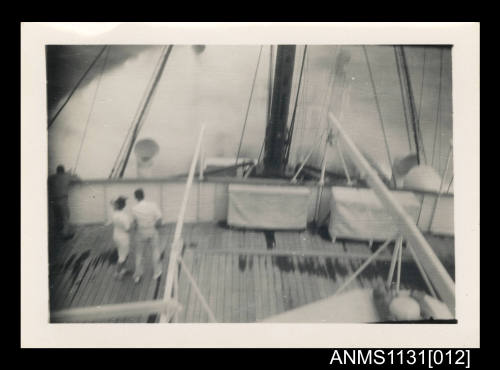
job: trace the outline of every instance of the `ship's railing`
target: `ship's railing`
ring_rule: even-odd
[[[112,211],[109,200],[118,195],[124,195],[133,198],[134,190],[141,186],[146,191],[148,198],[158,204],[163,215],[163,223],[175,223],[179,212],[186,180],[185,177],[173,179],[146,179],[94,180],[85,180],[72,186],[70,191],[69,202],[72,224],[79,225],[105,223],[111,215]],[[211,177],[206,173],[201,181],[197,175],[192,183],[197,185],[192,187],[185,215],[185,222],[217,222],[226,220],[228,195],[227,188],[229,184],[234,183],[254,184],[258,185],[303,186],[308,188],[311,193],[308,216],[308,222],[312,222],[315,216],[315,202],[317,198],[318,187],[316,181],[310,181],[300,184],[290,184],[288,180],[268,180],[257,178]],[[453,235],[453,220],[454,204],[452,195],[443,193],[437,203],[438,193],[410,190],[422,206],[418,223],[420,231],[443,235]],[[320,212],[320,219],[324,218],[328,212],[328,206],[330,192],[324,191],[322,199],[322,206]],[[335,186],[325,180],[324,187]],[[391,190],[392,193],[400,190]]]
[[[329,118],[332,125],[341,139],[347,152],[359,170],[364,176],[367,182],[381,202],[387,209],[398,226],[400,234],[397,244],[397,252],[393,255],[401,260],[401,251],[402,237],[406,240],[412,254],[427,283],[431,282],[436,291],[454,315],[455,309],[455,286],[454,282],[413,220],[406,212],[394,197],[379,177],[374,169],[372,168],[343,128],[339,120],[330,112]],[[369,263],[372,259],[368,259],[363,265],[363,267]],[[375,253],[375,254],[386,247],[387,243]],[[391,264],[391,270],[392,272],[395,264]],[[361,267],[357,273],[363,269]]]
[[[176,321],[177,314],[182,307],[178,301],[178,275],[179,270],[185,273],[195,293],[206,311],[211,322],[216,322],[215,316],[197,285],[187,266],[183,262],[181,254],[182,254],[183,242],[181,237],[186,209],[194,177],[197,162],[201,160],[201,145],[205,126],[203,125],[200,132],[191,165],[185,188],[180,210],[178,214],[174,237],[170,252],[169,260],[164,293],[162,299],[118,304],[111,304],[87,307],[72,308],[56,311],[51,313],[51,322],[73,322],[92,321],[110,319],[120,317],[128,317],[138,315],[146,315],[155,313],[160,314],[160,322],[169,322]],[[200,171],[200,179],[204,175]]]
[[[185,188],[180,210],[178,216],[172,245],[169,260],[165,288],[163,299],[166,300],[172,299],[177,302],[178,294],[178,273],[181,266],[181,272],[185,273],[203,307],[207,311],[210,322],[216,322],[215,316],[212,311],[203,295],[199,289],[196,282],[189,271],[188,267],[184,263],[181,254],[183,246],[183,242],[181,237],[185,214],[190,192],[193,182],[197,162],[202,160],[202,156],[201,147],[205,126],[203,125],[200,132],[194,155],[192,160],[188,177]],[[162,314],[160,318],[160,322],[169,322],[170,316]],[[176,314],[174,314],[173,320],[176,321]],[[204,176],[200,171],[200,179]]]

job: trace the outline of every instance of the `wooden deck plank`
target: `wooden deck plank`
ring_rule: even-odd
[[[216,285],[214,284],[216,276],[217,271],[216,270],[216,256],[211,254],[207,254],[208,260],[207,258],[208,266],[208,273],[206,281],[208,293],[207,295],[208,299],[209,305],[215,316],[216,306],[216,293],[217,295]]]
[[[239,288],[240,297],[239,301],[240,307],[240,322],[245,323],[248,319],[248,305],[246,286],[246,277],[244,273],[244,269],[246,268],[247,255],[240,255],[239,258]]]
[[[343,243],[348,253],[357,254],[361,254],[369,256],[371,255],[371,251],[368,248],[368,244],[364,242],[350,241]],[[356,279],[359,283],[362,288],[370,289],[370,283],[362,273]],[[364,261],[360,259],[351,259],[351,265],[353,273],[360,268]]]
[[[273,292],[268,288],[270,287],[267,273],[266,264],[266,256],[259,256],[258,260],[259,266],[260,277],[261,289],[261,297],[262,306],[261,306],[263,318],[269,317],[271,312],[271,300],[270,296]]]
[[[373,252],[362,242],[337,240],[334,244],[309,231],[297,232],[275,232],[276,249],[267,250],[264,234],[259,231],[229,229],[208,223],[187,226],[183,235],[189,251],[199,259],[197,267],[192,272],[198,279],[200,288],[216,313],[219,322],[253,322],[304,303],[331,296],[340,286]],[[77,228],[74,239],[65,243],[65,248],[50,256],[50,294],[51,308],[58,300],[59,308],[134,301],[148,299],[163,294],[165,275],[157,282],[151,281],[152,272],[150,247],[144,256],[145,273],[140,284],[136,285],[128,274],[121,282],[113,278],[116,265],[97,259],[102,252],[110,250],[112,229],[96,225]],[[362,273],[346,290],[350,290],[361,286],[372,289],[385,283],[391,256],[389,249]],[[405,278],[405,272],[415,274],[410,255],[405,253],[401,286],[411,288],[422,285],[420,281],[413,284],[411,279]],[[188,283],[181,276],[179,299],[186,309],[180,316],[185,322],[187,309],[191,306],[191,292],[181,288]],[[192,300],[191,315],[194,322],[209,321],[199,301]],[[168,224],[160,230],[162,243],[173,237],[174,224]],[[89,255],[84,261],[80,269],[73,272],[73,265],[79,253],[89,249]],[[127,322],[147,320],[147,317],[117,319],[112,321]],[[295,271],[287,271],[286,259],[293,260]],[[73,261],[64,272],[64,264],[69,262],[73,254]],[[55,261],[62,261],[61,266],[54,266]],[[134,258],[132,245],[130,258]],[[299,272],[299,261],[303,271]],[[373,250],[380,245],[376,243]],[[61,268],[59,274],[56,267]]]
[[[231,322],[231,312],[232,312],[231,308],[232,290],[231,285],[232,281],[231,270],[231,263],[232,265],[231,255],[227,254],[225,257],[224,281],[224,309],[223,322],[227,323]]]
[[[297,307],[298,303],[298,297],[296,289],[296,281],[295,274],[293,270],[290,269],[285,271],[286,281],[287,279],[288,285],[287,296],[289,301],[290,309]],[[293,258],[291,257],[286,257],[285,259],[287,264],[289,264],[293,263]]]
[[[216,257],[214,261],[214,279],[215,301],[215,310],[214,312],[217,322],[223,322],[223,291],[221,271],[223,269],[224,261],[225,254],[221,254]]]
[[[238,277],[239,273],[238,266],[238,259],[236,255],[231,254],[226,255],[230,265],[230,273],[229,278],[231,281],[231,286],[230,295],[228,298],[230,301],[230,322],[235,323],[239,322],[239,309],[238,305],[239,301],[239,281]]]
[[[326,258],[324,257],[318,257],[318,262],[322,271],[323,275],[322,274],[321,280],[325,299],[327,297],[328,297],[332,295],[334,291],[334,285],[329,278],[329,277],[326,264]]]
[[[179,302],[182,304],[183,308],[179,313],[178,318],[179,316],[179,322],[185,322],[186,320],[187,296],[188,298],[191,286],[185,272],[181,271],[181,275],[179,279]],[[188,269],[192,270],[193,256],[193,252],[187,249],[184,255],[183,260],[184,264],[188,267]]]
[[[291,272],[291,276],[293,280],[296,293],[293,297],[294,303],[294,307],[298,307],[303,305],[308,302],[308,293],[309,287],[304,278],[302,270],[303,268],[303,258],[301,257],[295,256],[291,259],[293,264],[293,269]]]
[[[277,258],[273,256],[271,256],[271,263],[273,274],[274,285],[272,288],[273,293],[276,298],[276,303],[277,313],[280,313],[284,311],[283,304],[283,300],[282,298],[283,294],[282,290],[283,288],[281,280],[281,274],[275,260]]]
[[[194,314],[195,304],[197,299],[196,295],[195,290],[191,288],[187,297],[186,304],[187,309],[186,314],[186,322],[192,323],[196,321],[194,321]],[[191,272],[194,279],[196,279],[197,272],[201,264],[201,254],[194,254],[193,258],[193,262]]]
[[[282,292],[281,297],[283,304],[284,311],[287,311],[293,308],[292,303],[290,281],[290,274],[285,270],[284,266],[286,266],[287,260],[290,257],[283,257],[281,256],[276,258],[277,265],[280,272],[281,279],[282,285]]]
[[[95,259],[97,255],[96,250],[99,250],[99,243],[104,241],[105,237],[104,233],[92,232],[88,235],[88,238],[85,238],[82,244],[84,243],[90,246],[97,246],[91,249],[89,257],[93,255],[93,259]],[[60,304],[59,308],[65,308],[64,303],[68,295],[70,288],[71,281],[68,278],[67,281],[61,285],[60,290],[60,294],[62,294],[62,300],[58,302]],[[87,305],[86,300],[80,303],[83,305]],[[93,274],[88,277],[92,278]],[[95,273],[95,269],[91,272]],[[97,267],[103,267],[98,265]],[[81,284],[80,287],[81,289]]]
[[[262,305],[262,289],[261,276],[259,259],[259,255],[254,255],[253,258],[254,262],[253,269],[254,289],[255,303],[255,314],[257,322],[264,318],[263,314]]]
[[[252,282],[253,280],[252,267],[253,269],[253,255],[245,255],[245,267],[243,273],[245,285],[245,293],[247,305],[247,317],[246,322],[255,322],[255,302],[253,286]]]
[[[192,318],[193,322],[197,323],[201,322],[201,316],[202,310],[200,298],[195,294],[194,299],[194,306]],[[197,266],[195,271],[192,271],[192,275],[195,282],[196,282],[200,281],[200,277],[202,272],[202,270],[204,263],[204,259],[205,255],[200,253],[201,254],[197,254],[198,256],[199,261],[198,266]],[[194,292],[194,289],[191,290]]]
[[[209,299],[210,297],[210,291],[209,284],[211,272],[210,258],[209,254],[204,253],[203,258],[203,264],[204,266],[202,278],[200,281],[200,289],[206,300],[212,312],[215,310]],[[202,317],[202,322],[210,322],[208,312],[204,311]]]
[[[64,259],[63,268],[59,274],[55,274],[49,277],[53,283],[51,283],[53,293],[54,301],[53,307],[56,309],[64,308],[63,303],[71,286],[72,277],[71,276],[73,272],[72,265],[79,257],[81,255],[87,252],[81,252],[74,246],[79,245],[88,246],[89,257],[94,254],[90,246],[95,245],[101,235],[99,233],[93,232],[93,228],[87,228],[74,243],[70,245],[71,252],[68,251],[69,256]]]
[[[208,316],[205,309],[202,305],[201,301],[198,297],[197,302],[197,304],[194,318],[195,318],[196,322],[208,322],[209,321]],[[204,270],[208,267],[207,266],[206,259],[207,255],[203,253],[204,254],[200,254],[200,266],[196,276],[196,281],[199,287],[199,283],[202,279],[205,272]],[[206,317],[205,321],[202,320],[204,320],[203,316],[207,316]],[[205,299],[206,299],[206,295],[203,295]]]
[[[294,256],[291,259],[291,275],[292,281],[294,281],[292,293],[292,297],[294,301],[294,307],[302,306],[308,302],[308,296],[310,287],[308,283],[308,278],[306,273],[302,271],[305,264],[305,256]],[[287,243],[287,247],[293,250],[303,250],[301,239],[305,236],[301,233],[286,233]]]
[[[89,253],[88,256],[84,259],[82,263],[76,262],[73,265],[73,271],[70,277],[68,278],[72,280],[71,285],[67,285],[67,292],[64,298],[61,302],[61,307],[73,307],[74,298],[77,296],[80,289],[89,271],[91,263],[91,258]],[[75,267],[77,270],[76,264],[80,265],[79,271],[75,275]],[[83,259],[86,253],[83,255],[79,255],[77,259]]]

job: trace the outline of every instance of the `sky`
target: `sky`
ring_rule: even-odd
[[[188,45],[175,45],[165,67],[138,138],[153,138],[159,145],[160,149],[153,166],[153,177],[164,177],[187,172],[194,150],[198,131],[202,122],[206,124],[204,147],[206,157],[235,157],[244,125],[245,129],[240,157],[258,158],[264,139],[270,58],[270,46],[208,46],[201,52]],[[296,164],[313,148],[310,164],[320,166],[322,151],[318,138],[327,125],[327,112],[332,109],[342,116],[343,125],[358,146],[387,172],[390,168],[382,127],[386,130],[390,156],[393,160],[410,152],[393,46],[366,46],[382,117],[382,123],[378,113],[365,55],[361,46],[312,45],[307,47],[302,83],[298,101],[290,161]],[[96,179],[108,177],[162,52],[162,46],[140,46],[112,45],[100,57],[48,130],[49,148],[49,173],[60,163],[73,170],[83,178]],[[427,161],[441,174],[444,170],[453,129],[451,83],[452,79],[451,48],[431,46],[405,46],[417,110],[420,114],[420,122]],[[102,46],[72,46],[47,46],[47,104],[49,117],[53,116],[69,92],[102,49]],[[299,44],[296,49],[295,68],[289,117],[290,121],[295,100],[304,46]],[[344,56],[346,85],[340,90],[335,74],[339,52]],[[327,160],[328,170],[342,171],[337,152],[332,150]],[[125,177],[136,177],[135,159],[126,168]],[[254,74],[257,69],[256,80],[252,97],[248,107]],[[344,102],[339,109],[339,91],[345,92]],[[250,111],[245,125],[247,107]],[[331,92],[332,82],[336,89]]]

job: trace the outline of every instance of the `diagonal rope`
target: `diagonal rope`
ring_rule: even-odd
[[[420,124],[418,115],[416,111],[415,103],[411,79],[405,51],[404,46],[400,46],[398,49],[401,55],[402,67],[404,74],[406,84],[405,84],[407,91],[408,106],[413,126],[418,158],[418,162],[420,165],[420,152],[422,155],[424,163],[427,163],[426,155],[423,149],[422,136],[420,128]],[[422,150],[419,150],[421,146]]]
[[[435,124],[434,137],[432,150],[432,154],[431,165],[434,165],[436,143],[439,120],[441,108],[441,99],[442,83],[443,61],[443,49],[441,49],[440,52],[440,68],[439,77],[438,98],[438,103],[436,113]]]
[[[405,99],[402,74],[400,64],[400,59],[397,51],[397,47],[395,45],[394,47],[394,51],[396,63],[398,77],[402,102],[404,118],[408,140],[409,147],[409,151],[412,152],[413,149],[410,131],[409,121],[407,108]]]
[[[426,46],[424,46],[423,55],[422,76],[422,78],[420,88],[419,101],[419,105],[417,115],[419,124],[421,124],[422,120],[421,121],[422,113],[423,95],[424,87],[425,75],[426,57],[427,51]],[[422,149],[425,154],[425,147],[423,139],[422,140]]]
[[[138,120],[135,128],[122,165],[120,170],[119,177],[123,177],[134,143],[144,123],[150,108],[150,104],[155,96],[156,90],[162,75],[168,59],[173,48],[173,45],[169,45],[165,54],[163,58],[160,66],[155,77],[152,85],[147,97],[146,96],[146,101],[139,114]]]
[[[447,189],[447,193],[449,193],[450,188],[453,182],[454,176],[453,174],[450,181],[450,182]]]
[[[143,105],[147,95],[149,88],[146,88],[144,91],[140,101],[140,103],[134,115],[128,130],[123,141],[110,173],[109,178],[113,177],[122,159],[127,143],[130,139],[135,123],[139,114],[140,108]],[[147,86],[150,87],[152,84],[161,62],[163,56],[166,49],[166,47],[164,46],[156,63],[154,67],[153,72],[148,82]]]
[[[304,134],[305,133],[308,120],[307,121],[308,116],[307,114],[308,112],[307,107],[306,100],[309,96],[309,67],[310,53],[308,53],[306,57],[306,63],[304,75],[304,87],[301,93],[301,112],[302,122],[299,139],[297,147],[297,151],[301,150],[297,154],[296,158],[300,158],[299,154],[302,155],[303,144]]]
[[[268,91],[267,103],[266,118],[266,125],[269,121],[271,113],[272,97],[272,77],[273,73],[272,69],[273,63],[273,47],[271,44],[270,47],[269,60],[268,83],[268,87],[267,85]],[[263,151],[265,144],[265,134],[264,137],[259,153],[257,162],[260,163]]]
[[[254,91],[256,79],[258,72],[262,51],[263,46],[260,46],[257,62],[254,74],[253,80],[249,97],[246,112],[243,126],[241,134],[238,148],[236,157],[235,166],[238,162],[238,161],[242,144],[246,128],[248,116]]]
[[[110,46],[104,46],[107,47],[106,52],[98,78],[95,91],[92,100],[89,112],[87,119],[82,137],[77,155],[75,163],[73,167],[73,171],[76,172],[76,169],[79,163],[80,158],[82,150],[84,144],[88,129],[94,109],[94,107],[102,78],[108,59],[110,50]]]
[[[362,46],[366,61],[370,79],[375,101],[381,127],[383,135],[386,151],[387,156],[389,163],[390,168],[392,168],[392,161],[390,153],[389,146],[385,129],[383,118],[376,88],[374,81],[373,75],[369,58],[367,51],[366,46]]]
[[[82,75],[68,95],[66,99],[56,113],[49,122],[48,127],[49,129],[51,126],[55,121],[60,113],[69,101],[87,75],[96,63],[105,50],[106,48],[106,44],[97,55],[90,65],[89,65],[87,69]]]
[[[285,163],[289,163],[288,162],[290,151],[293,135],[295,123],[296,114],[299,97],[302,91],[301,88],[302,81],[306,55],[307,55],[307,46],[305,44],[302,58],[302,62],[299,77],[297,90],[294,107],[287,139],[286,142],[287,147],[285,153]]]

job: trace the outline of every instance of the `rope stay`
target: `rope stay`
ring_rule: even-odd
[[[301,151],[303,145],[304,133],[306,129],[307,123],[307,119],[308,107],[305,103],[305,101],[309,96],[309,75],[310,53],[308,53],[306,57],[306,63],[304,75],[304,85],[302,89],[301,96],[301,114],[302,126],[300,132],[299,140],[297,146],[297,150],[298,154],[302,154],[302,149]],[[301,158],[297,154],[296,158]]]
[[[438,100],[435,121],[435,126],[433,143],[431,165],[434,166],[435,152],[437,135],[441,110],[441,100],[442,84],[443,62],[443,49],[441,49],[440,52],[440,70],[439,75],[438,96]]]
[[[174,45],[169,45],[161,59],[158,69],[154,72],[151,86],[146,90],[147,92],[144,103],[140,107],[137,115],[136,116],[137,118],[132,126],[133,130],[130,138],[126,147],[126,151],[118,166],[114,166],[110,175],[110,178],[118,174],[119,179],[123,177],[131,152],[140,130],[145,122],[145,118],[149,109],[161,77],[172,49]],[[126,138],[124,143],[126,143],[128,138]],[[118,153],[120,157],[122,152]]]
[[[89,125],[91,119],[100,85],[108,59],[110,51],[110,46],[104,46],[108,48],[107,49],[102,65],[96,85],[96,87],[91,103],[89,113],[87,119],[82,137],[77,155],[74,166],[73,165],[73,170],[75,173],[78,165],[83,146],[87,133]]]
[[[419,165],[421,162],[421,153],[425,164],[427,161],[425,151],[423,147],[422,135],[420,131],[420,123],[418,115],[416,109],[415,103],[409,70],[405,51],[403,46],[395,46],[396,55],[400,54],[398,60],[401,65],[401,69],[404,79],[401,80],[406,90],[405,98],[403,98],[404,104],[406,103],[409,111],[412,124],[413,127],[414,139],[416,147],[417,161]]]
[[[170,45],[167,50],[157,73],[154,79],[153,84],[146,98],[146,101],[139,114],[138,120],[130,141],[127,152],[120,170],[119,177],[122,178],[124,174],[133,146],[138,135],[140,130],[144,124],[146,113],[149,111],[150,103],[156,91],[156,88],[159,82],[169,56],[174,45]]]
[[[299,77],[297,91],[290,126],[287,137],[286,141],[285,156],[285,163],[288,163],[291,145],[293,136],[297,106],[299,99],[299,95],[301,92],[301,86],[304,68],[307,51],[307,46],[305,44],[302,58],[302,62]]]
[[[153,72],[148,82],[147,87],[144,91],[141,98],[140,103],[134,115],[128,130],[126,134],[112,168],[109,178],[112,178],[115,174],[116,170],[121,162],[125,151],[126,145],[129,140],[135,125],[134,124],[139,116],[140,108],[144,103],[146,101],[147,93],[152,85],[153,81],[154,81],[154,77],[157,73],[159,67],[165,51],[165,47],[163,47],[159,57],[153,69]]]
[[[48,129],[50,128],[57,118],[63,109],[69,101],[73,95],[79,87],[90,71],[96,63],[106,49],[107,45],[105,45],[100,51],[95,58],[88,67],[87,69],[82,75],[68,95],[65,100],[61,106],[50,120],[48,125]]]
[[[412,152],[413,150],[412,142],[411,138],[409,121],[407,108],[406,106],[404,90],[403,83],[403,79],[400,65],[400,61],[396,46],[394,46],[394,51],[396,63],[398,78],[400,89],[401,98],[406,129],[409,147],[409,151]],[[418,149],[417,151],[417,159],[418,157]]]
[[[423,58],[422,73],[422,77],[420,89],[419,100],[419,105],[418,112],[417,112],[419,119],[419,123],[421,119],[421,115],[423,100],[423,95],[425,76],[426,56],[426,50],[427,52],[426,46],[424,46],[423,53]]]
[[[391,157],[388,141],[386,133],[385,128],[383,117],[379,100],[373,75],[369,58],[365,44],[362,47],[367,65],[368,70],[371,84],[377,110],[382,131],[386,150],[386,152],[389,163],[391,169],[393,164]],[[394,177],[392,174],[393,179],[394,181]]]
[[[235,162],[235,166],[238,162],[238,161],[243,140],[246,128],[249,113],[251,105],[253,95],[257,76],[261,58],[262,50],[263,46],[260,46],[260,47],[254,74],[250,93],[249,97],[243,126],[241,134],[238,148]]]
[[[270,46],[269,60],[268,83],[268,94],[266,114],[266,123],[269,122],[270,117],[271,113],[272,101],[272,93],[273,85],[272,87],[273,67],[273,47],[271,44]],[[258,157],[257,163],[260,163],[263,151],[265,144],[265,134],[264,137]]]

